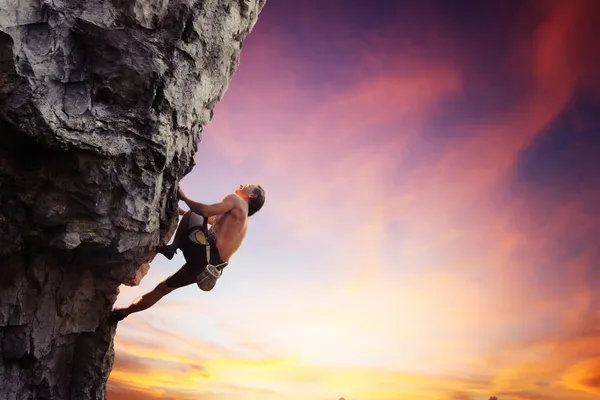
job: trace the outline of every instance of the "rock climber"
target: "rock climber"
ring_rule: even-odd
[[[227,266],[232,255],[239,249],[247,232],[248,218],[261,209],[265,200],[265,190],[258,184],[246,184],[224,197],[219,203],[208,205],[190,200],[179,187],[179,198],[191,209],[187,212],[179,208],[179,214],[183,216],[179,224],[172,243],[159,245],[156,250],[170,260],[176,253],[177,249],[181,249],[186,261],[179,270],[160,283],[151,291],[140,297],[127,307],[113,309],[110,318],[111,322],[118,322],[133,313],[147,309],[173,290],[196,283],[203,291],[210,291],[214,286],[223,268]]]

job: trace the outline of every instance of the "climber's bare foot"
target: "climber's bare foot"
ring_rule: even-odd
[[[127,317],[127,314],[124,312],[125,308],[115,308],[111,313],[109,317],[109,322],[112,323],[116,323],[122,320]]]
[[[163,244],[160,245],[156,247],[156,251],[164,256],[168,259],[171,260],[174,256],[176,253],[177,249],[171,246]]]

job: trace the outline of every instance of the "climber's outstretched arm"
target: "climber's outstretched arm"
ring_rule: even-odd
[[[185,215],[188,211],[185,210],[179,207],[178,210],[178,214],[181,216],[185,216]],[[213,225],[214,223],[214,216],[210,216],[212,217],[209,217],[207,222],[208,222],[209,225]]]
[[[234,194],[227,195],[221,202],[209,205],[191,200],[186,196],[180,188],[179,193],[180,199],[185,202],[192,212],[204,216],[205,218],[209,218],[213,216],[220,215],[224,214],[234,208],[236,204],[237,196]]]
[[[236,205],[233,199],[228,196],[221,201],[221,202],[209,205],[198,202],[193,201],[189,199],[185,200],[186,204],[190,207],[190,210],[197,214],[201,215],[209,219],[209,223],[211,217],[224,214],[229,211]]]

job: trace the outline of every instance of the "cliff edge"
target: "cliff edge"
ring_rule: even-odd
[[[170,237],[177,224],[177,182],[191,170],[204,126],[211,120],[213,108],[221,98],[239,64],[242,43],[255,24],[266,0],[5,0],[0,15],[0,399],[105,399],[107,379],[112,367],[114,326],[106,323],[120,284],[137,285],[146,272],[157,243]]]

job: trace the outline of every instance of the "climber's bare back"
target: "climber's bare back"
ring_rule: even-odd
[[[247,232],[248,222],[248,203],[238,196],[234,194],[229,194],[223,200],[233,202],[233,208],[221,215],[215,215],[212,226],[217,238],[216,244],[223,261],[228,262],[231,257],[240,247]]]

